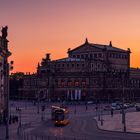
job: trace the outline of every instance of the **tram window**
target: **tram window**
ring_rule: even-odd
[[[61,120],[59,121],[64,120],[64,112],[57,112],[56,110],[55,120],[59,120],[57,121]]]

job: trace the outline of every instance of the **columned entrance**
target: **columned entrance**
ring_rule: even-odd
[[[69,90],[68,88],[67,93],[67,100],[72,100],[70,101],[75,100],[81,100],[81,89],[77,89],[71,90],[73,89]]]

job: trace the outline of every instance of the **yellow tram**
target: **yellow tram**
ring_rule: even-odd
[[[66,107],[52,106],[52,120],[54,120],[54,124],[57,126],[64,126],[68,124],[69,122],[69,109]]]

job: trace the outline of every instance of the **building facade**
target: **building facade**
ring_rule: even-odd
[[[113,46],[111,42],[107,45],[89,43],[87,39],[86,39],[85,43],[74,49],[68,49],[68,57],[60,59],[55,60],[51,60],[50,54],[46,54],[46,57],[42,59],[41,63],[38,65],[36,74],[26,74],[24,78],[24,84],[21,90],[21,94],[26,94],[22,95],[34,98],[39,98],[51,100],[92,100],[90,99],[98,100],[102,100],[121,99],[125,94],[127,99],[131,99],[133,95],[131,95],[130,88],[130,49],[124,50]]]
[[[4,119],[4,116],[7,114],[5,114],[7,109],[7,105],[8,95],[9,97],[8,92],[8,73],[9,69],[8,71],[9,67],[7,70],[8,65],[7,60],[8,58],[11,54],[11,52],[9,52],[8,47],[8,40],[6,38],[7,35],[5,35],[6,31],[3,31],[2,34],[2,36],[0,36],[0,123],[2,123]],[[5,30],[5,27],[2,28]]]

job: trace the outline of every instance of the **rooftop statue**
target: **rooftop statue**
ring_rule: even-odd
[[[8,30],[8,26],[2,27],[2,31],[1,29],[2,34],[2,38],[5,39],[6,39],[7,35],[8,35],[7,30]]]

